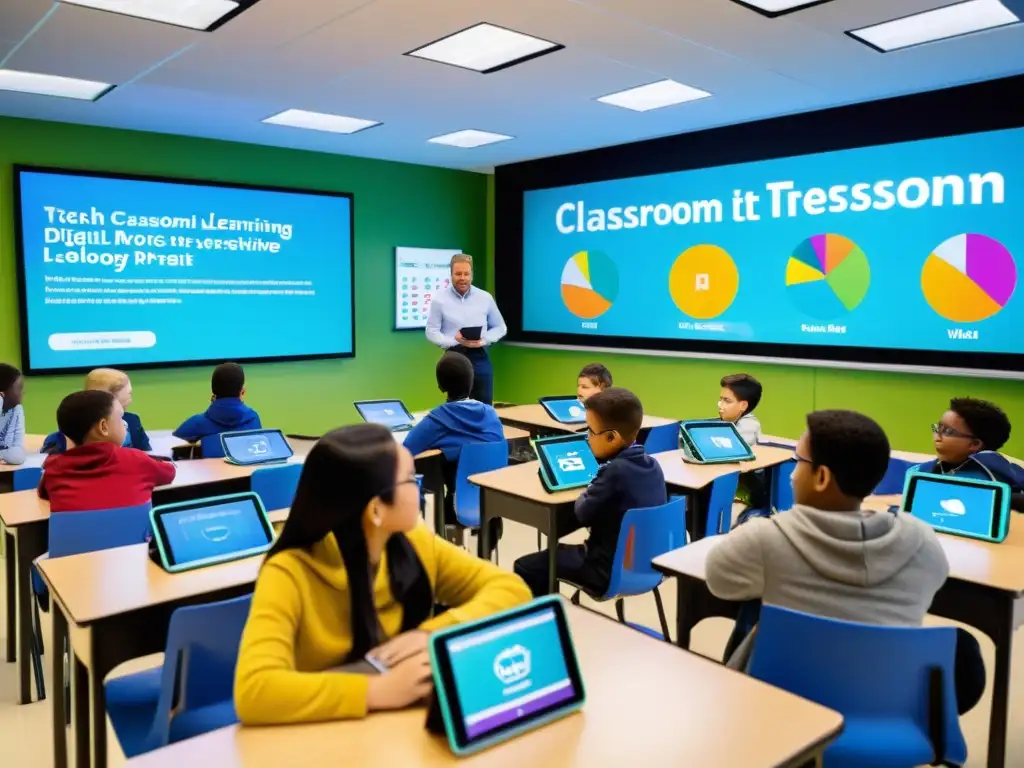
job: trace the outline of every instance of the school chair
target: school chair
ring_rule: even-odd
[[[902,494],[904,489],[905,478],[908,471],[918,464],[906,460],[890,457],[887,469],[885,474],[873,493],[876,495],[885,495]]]
[[[41,467],[23,467],[12,472],[12,491],[17,492],[31,490],[35,490],[38,486],[42,477],[43,471]]]
[[[870,765],[874,768],[911,768],[922,765],[963,765],[968,753],[959,722],[953,674],[957,630],[952,627],[887,627],[825,618],[770,605],[763,605],[748,671],[752,676],[841,713],[845,720],[842,734],[825,751],[823,764],[829,768],[851,768]]]
[[[657,426],[650,429],[644,444],[645,451],[650,454],[672,451],[679,449],[679,436],[680,426],[678,422]]]
[[[685,499],[678,497],[661,506],[628,510],[623,518],[616,547],[608,589],[600,596],[566,579],[558,579],[576,589],[571,599],[572,604],[580,605],[580,592],[584,592],[599,603],[614,599],[617,617],[620,622],[657,639],[671,642],[667,620],[659,588],[664,576],[653,568],[652,559],[683,546],[686,542],[685,517]],[[661,627],[661,633],[643,625],[625,621],[624,598],[644,594],[653,591]]]
[[[776,512],[782,512],[791,509],[794,503],[791,476],[796,467],[796,460],[790,460],[774,466],[771,471],[770,507]]]
[[[124,753],[128,758],[238,722],[233,700],[233,685],[239,645],[251,604],[251,594],[229,600],[179,608],[171,614],[163,666],[126,676],[109,679],[105,684],[107,713]]]
[[[719,477],[713,481],[708,506],[708,512],[705,535],[710,536],[726,533],[730,530],[732,521],[732,508],[739,482],[739,472],[735,472]]]
[[[200,443],[202,458],[206,459],[217,458],[224,458],[225,454],[219,433],[214,435],[209,435],[201,439]]]
[[[456,472],[454,506],[457,523],[461,529],[478,530],[480,526],[480,488],[469,481],[469,477],[508,466],[508,444],[505,439],[499,442],[466,444],[461,448]],[[494,541],[494,551],[497,552],[497,542]]]
[[[265,467],[254,470],[251,476],[251,490],[259,496],[266,511],[270,511],[290,508],[294,499],[302,468],[302,464],[287,464],[282,466]]]

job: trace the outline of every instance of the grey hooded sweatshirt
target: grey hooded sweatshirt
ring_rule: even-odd
[[[883,625],[919,626],[936,593],[948,576],[948,562],[934,531],[924,523],[906,514],[858,512],[829,512],[798,505],[771,518],[754,518],[726,535],[709,552],[706,563],[706,581],[711,592],[724,600],[739,601],[760,598],[765,603],[832,618]],[[749,643],[744,643],[736,654],[746,659]]]

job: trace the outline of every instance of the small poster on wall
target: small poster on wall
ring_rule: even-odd
[[[452,256],[461,253],[461,249],[442,249],[407,247],[395,247],[395,291],[395,330],[424,329],[429,314],[430,304],[435,296],[450,285],[450,260]]]

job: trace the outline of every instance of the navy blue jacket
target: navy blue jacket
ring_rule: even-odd
[[[174,436],[188,442],[197,442],[205,437],[226,432],[253,430],[262,428],[258,413],[249,407],[239,398],[219,398],[214,400],[205,412],[191,417],[181,424],[174,432]]]
[[[504,431],[496,411],[493,407],[472,399],[467,399],[446,403],[435,408],[407,434],[403,444],[414,455],[433,449],[441,450],[446,461],[453,462],[458,460],[462,447],[469,443],[490,443],[504,440]]]
[[[148,435],[143,427],[140,417],[134,413],[125,412],[123,418],[128,428],[125,442],[122,447],[131,447],[146,452],[152,451],[152,447]],[[58,454],[66,452],[68,447],[66,438],[61,432],[54,432],[47,436],[42,447],[41,452],[45,454]]]
[[[1011,489],[1011,504],[1014,510],[1024,511],[1024,469],[1008,460],[998,452],[986,450],[971,455],[959,469],[941,465],[937,459],[915,467],[916,471],[933,474],[944,474],[1006,483]]]
[[[586,563],[606,576],[610,576],[623,517],[628,510],[662,505],[667,502],[665,479],[660,465],[638,444],[633,444],[602,465],[588,488],[580,495],[575,504],[575,513],[580,522],[589,527],[590,535],[586,542]]]

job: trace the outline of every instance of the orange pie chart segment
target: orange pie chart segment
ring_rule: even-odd
[[[953,322],[969,323],[984,320],[1000,311],[1001,306],[995,301],[977,284],[951,264],[933,253],[926,260],[921,279],[924,296],[931,307],[941,316]]]
[[[696,319],[705,320],[717,317],[726,311],[735,299],[739,284],[739,272],[731,256],[719,246],[708,244],[700,244],[688,248],[676,260],[671,269],[669,279],[669,291],[675,305],[685,314]]]

